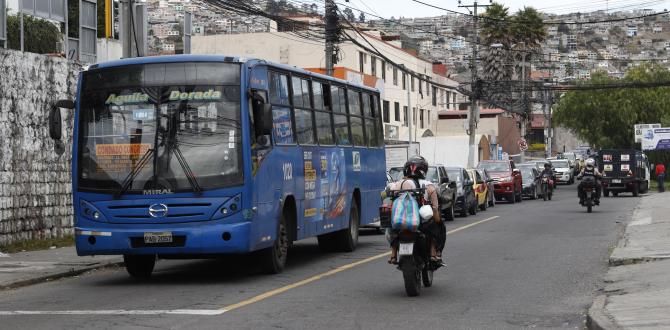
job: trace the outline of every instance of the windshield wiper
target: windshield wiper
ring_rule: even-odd
[[[196,178],[194,174],[190,168],[185,158],[178,147],[177,143],[173,142],[170,149],[173,151],[180,165],[186,176],[188,181],[195,193],[199,195],[202,193],[202,189],[198,183]]]
[[[115,198],[119,198],[123,194],[128,191],[131,186],[134,179],[141,170],[146,164],[155,151],[154,149],[148,149],[140,159],[138,163],[126,177],[121,184],[121,187],[114,195]]]

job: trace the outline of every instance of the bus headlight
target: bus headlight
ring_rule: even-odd
[[[228,199],[222,204],[218,208],[216,212],[212,216],[211,220],[216,220],[224,218],[236,213],[238,213],[241,208],[241,193]]]

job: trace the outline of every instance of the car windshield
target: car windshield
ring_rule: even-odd
[[[478,168],[483,169],[485,169],[491,172],[503,172],[510,171],[510,167],[509,163],[505,162],[483,162],[479,163]]]
[[[398,181],[402,179],[403,177],[403,169],[400,167],[393,167],[395,168],[391,168],[388,173],[393,181]]]
[[[459,169],[447,169],[447,173],[450,179],[451,180],[457,182],[462,182],[462,171]]]
[[[534,170],[530,167],[519,167],[520,170],[522,175],[522,180],[524,183],[528,183],[534,181],[535,179],[533,171]]]
[[[78,152],[78,189],[94,191],[132,192],[136,193],[156,190],[187,191],[238,185],[242,183],[242,155],[241,148],[240,69],[238,64],[218,63],[168,63],[93,70],[84,73],[79,113]]]
[[[426,178],[425,179],[429,181],[434,183],[438,183],[438,179],[437,168],[435,167],[428,167],[428,170],[426,174]]]
[[[552,161],[552,165],[557,168],[568,168],[569,166],[569,165],[568,161],[564,160],[554,160],[556,161]]]

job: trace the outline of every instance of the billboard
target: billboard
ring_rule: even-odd
[[[643,130],[642,146],[642,150],[670,150],[670,126],[665,128],[651,128]]]
[[[640,143],[642,142],[643,132],[646,132],[647,129],[654,128],[660,128],[662,124],[638,124],[634,125],[634,135],[635,143]]]

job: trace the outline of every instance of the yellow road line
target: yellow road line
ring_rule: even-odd
[[[226,312],[241,308],[269,298],[287,291],[316,281],[321,279],[352,268],[381,258],[390,255],[390,252],[387,252],[377,255],[335,268],[331,270],[308,278],[267,292],[258,295],[246,300],[226,306],[220,309]],[[447,234],[451,234],[471,227],[497,218],[500,216],[494,216],[489,218],[482,220],[448,231]]]

